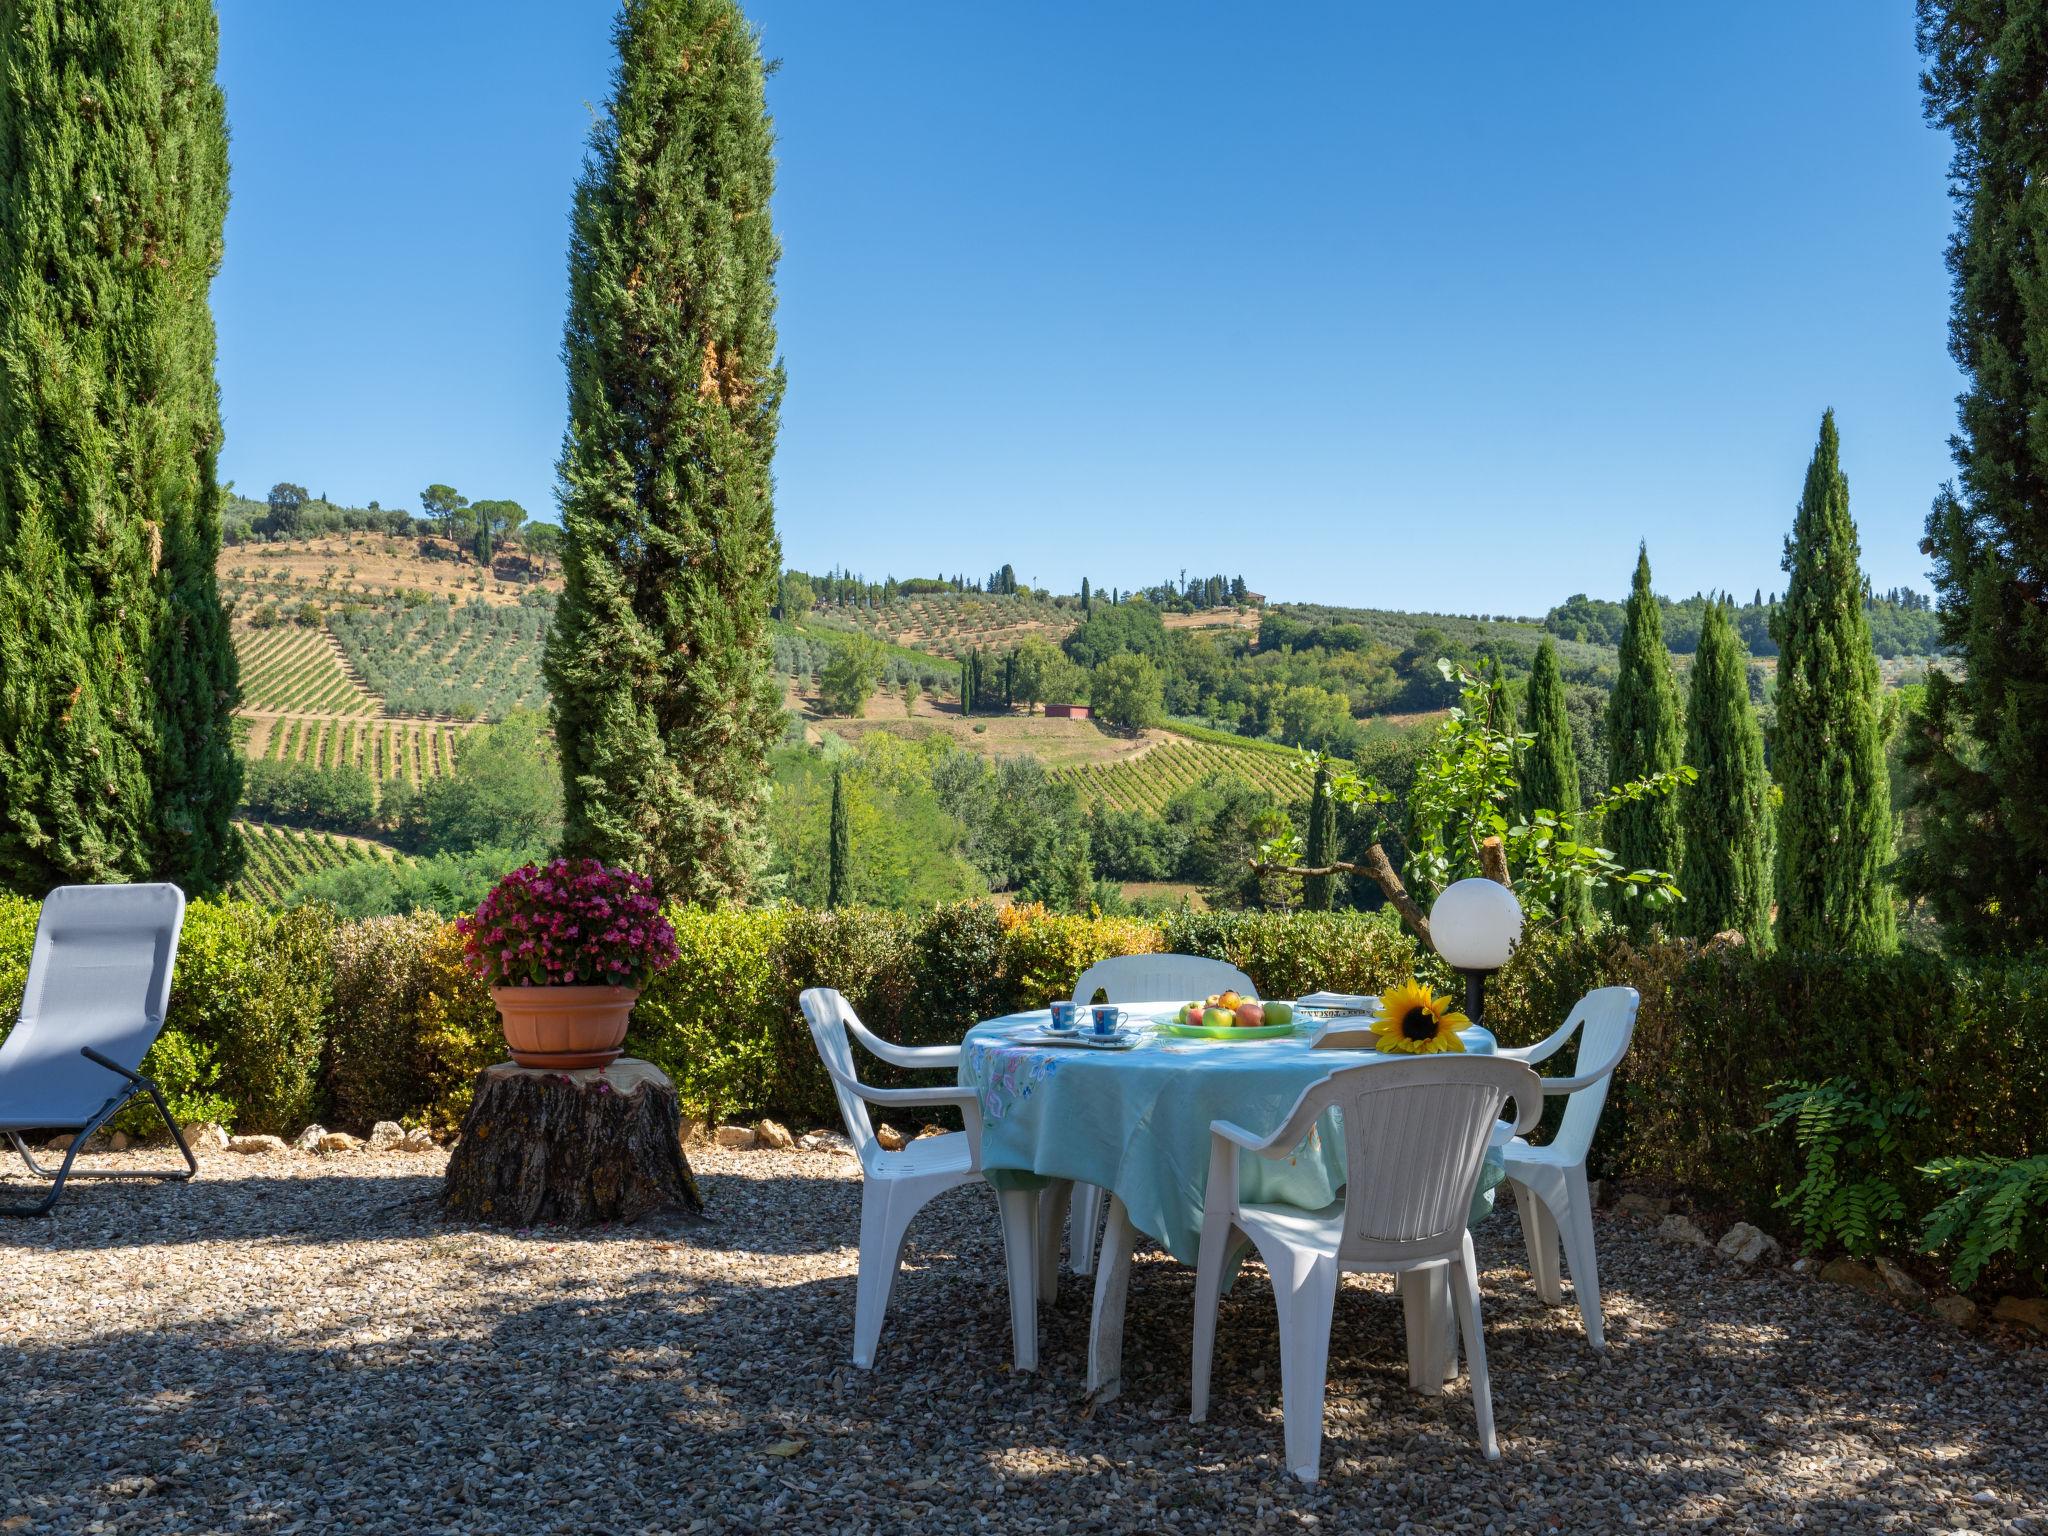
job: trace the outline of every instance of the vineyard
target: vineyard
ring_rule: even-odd
[[[350,679],[324,629],[279,625],[264,629],[238,628],[234,634],[241,670],[244,707],[256,710],[284,710],[346,716],[378,713],[379,702]]]
[[[1268,791],[1283,803],[1306,799],[1313,785],[1299,758],[1292,753],[1233,746],[1175,735],[1159,742],[1141,755],[1109,763],[1086,763],[1052,768],[1053,773],[1073,784],[1087,805],[1102,804],[1114,810],[1159,814],[1174,795],[1220,771]]]
[[[417,786],[430,778],[452,771],[461,727],[430,721],[363,719],[341,716],[272,718],[258,715],[251,720],[245,755],[253,759],[310,763],[317,767],[356,766],[379,785],[395,775],[401,775]]]
[[[267,905],[278,905],[299,879],[318,872],[375,859],[389,860],[398,857],[374,842],[328,834],[287,829],[256,822],[237,822],[247,856],[245,868],[235,887],[236,895]]]
[[[495,720],[515,709],[540,709],[547,703],[540,662],[554,602],[551,593],[533,592],[515,606],[493,606],[477,599],[457,607],[399,600],[335,611],[327,623],[362,683],[394,714]]]

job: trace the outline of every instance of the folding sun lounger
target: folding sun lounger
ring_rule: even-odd
[[[42,905],[18,1020],[0,1045],[0,1125],[35,1175],[55,1181],[41,1202],[0,1207],[0,1216],[45,1215],[56,1202],[84,1142],[132,1098],[146,1092],[156,1105],[186,1162],[185,1171],[79,1170],[77,1177],[189,1179],[198,1168],[156,1085],[139,1073],[141,1061],[163,1027],[186,900],[175,884],[69,887],[54,889]],[[74,1131],[60,1167],[53,1171],[37,1165],[22,1134],[31,1131]]]

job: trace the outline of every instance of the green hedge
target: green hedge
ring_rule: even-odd
[[[2048,958],[1954,961],[1917,951],[1877,958],[1754,952],[1675,943],[1637,946],[1619,934],[1528,941],[1489,990],[1489,1022],[1507,1045],[1540,1039],[1589,988],[1628,983],[1644,994],[1635,1045],[1619,1073],[1595,1152],[1598,1170],[1684,1189],[1719,1214],[1786,1230],[1773,1201],[1800,1176],[1790,1134],[1757,1134],[1768,1100],[1787,1083],[1844,1077],[1882,1095],[1916,1089],[1929,1112],[1906,1126],[1882,1173],[1907,1195],[1915,1226],[1937,1194],[1913,1169],[1946,1154],[2028,1157],[2048,1151]],[[876,1031],[907,1043],[952,1042],[977,1019],[1045,1003],[1103,955],[1169,949],[1230,959],[1270,997],[1318,989],[1375,992],[1419,966],[1416,945],[1388,914],[1175,914],[1162,921],[1071,917],[971,902],[916,914],[788,909],[675,912],[681,958],[642,995],[627,1046],[677,1081],[687,1113],[710,1120],[769,1114],[803,1125],[835,1123],[836,1110],[795,1001],[806,986],[836,986]],[[276,914],[246,904],[190,905],[167,1028],[149,1062],[186,1118],[221,1117],[240,1129],[291,1133],[315,1118],[361,1129],[377,1119],[449,1124],[460,1118],[475,1071],[503,1054],[489,993],[464,970],[453,926],[424,916],[338,924],[317,908]],[[20,994],[36,907],[0,897],[0,1018],[10,1022]],[[903,1080],[880,1063],[863,1063],[879,1084]],[[1439,986],[1451,981],[1433,958],[1420,967]]]

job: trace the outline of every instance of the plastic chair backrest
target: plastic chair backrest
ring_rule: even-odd
[[[1444,1251],[1462,1240],[1489,1140],[1505,1104],[1512,1099],[1527,1120],[1541,1109],[1541,1079],[1522,1062],[1492,1056],[1458,1055],[1394,1062],[1367,1063],[1334,1072],[1305,1091],[1273,1145],[1297,1147],[1324,1111],[1333,1107],[1341,1113],[1347,1168],[1346,1208],[1339,1261],[1373,1263]]]
[[[830,988],[812,988],[801,993],[800,1004],[822,1061],[827,1065],[848,1138],[864,1167],[876,1140],[865,1101],[847,1087],[845,1080],[858,1081],[847,1020],[857,1017],[841,994]]]
[[[1639,1005],[1639,993],[1631,987],[1610,987],[1593,991],[1580,1000],[1572,1012],[1580,1027],[1573,1077],[1601,1071],[1599,1080],[1568,1095],[1564,1115],[1551,1144],[1565,1162],[1581,1162],[1588,1156],[1612,1079],[1612,1073],[1631,1043]]]
[[[1251,980],[1244,972],[1224,961],[1200,956],[1156,953],[1105,958],[1088,967],[1077,981],[1072,998],[1079,1005],[1092,1001],[1097,988],[1102,990],[1110,1004],[1197,1000],[1232,989],[1249,998],[1259,996]]]
[[[80,1125],[131,1085],[80,1054],[87,1046],[131,1071],[137,1069],[164,1025],[185,902],[183,892],[172,883],[123,886],[67,886],[54,889],[42,904],[17,1022],[0,1045],[0,1085],[10,1099],[25,1100],[48,1112],[51,1126]]]

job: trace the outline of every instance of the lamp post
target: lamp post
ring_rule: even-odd
[[[1429,921],[1432,940],[1439,954],[1466,978],[1465,1012],[1472,1025],[1482,1024],[1485,977],[1504,966],[1523,929],[1523,912],[1512,891],[1489,878],[1470,878],[1454,882],[1439,895],[1432,908]]]

